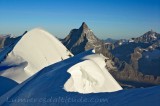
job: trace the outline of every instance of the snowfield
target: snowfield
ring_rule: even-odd
[[[0,105],[3,106],[83,106],[81,105],[88,106],[159,106],[160,104],[159,98],[160,96],[160,86],[153,87],[149,88],[143,88],[128,90],[122,90],[114,92],[102,93],[92,93],[84,94],[76,92],[70,92],[66,91],[64,86],[67,80],[74,76],[69,73],[72,68],[77,65],[79,66],[82,62],[82,66],[83,64],[87,64],[92,60],[84,59],[88,56],[94,57],[92,51],[88,51],[81,54],[77,55],[73,57],[49,66],[43,69],[36,74],[25,81],[8,92],[2,96],[0,98]],[[96,76],[100,78],[96,80],[101,79],[99,75],[100,73]],[[108,82],[104,84],[108,85],[108,83],[113,83],[108,81]],[[94,67],[97,67],[99,70],[98,65]],[[72,84],[78,86],[78,84]],[[78,82],[76,83],[80,83],[82,82]],[[92,64],[93,60],[91,63]],[[77,68],[76,66],[75,69]],[[78,70],[73,70],[76,71]],[[114,82],[113,85],[115,84]],[[118,90],[119,86],[117,89]]]

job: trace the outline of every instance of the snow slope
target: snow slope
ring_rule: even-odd
[[[4,94],[11,89],[18,85],[16,82],[10,79],[0,76],[0,96]]]
[[[6,58],[0,65],[0,67],[9,66],[11,67],[0,72],[0,75],[11,79],[19,83],[23,82],[25,80],[43,68],[47,66],[57,62],[68,58],[73,55],[63,46],[63,45],[58,39],[49,33],[42,29],[38,28],[37,28],[28,32],[24,35],[14,47],[12,51],[10,52]]]
[[[88,57],[91,58],[91,56],[93,60],[97,60],[98,58],[94,59],[91,51],[88,51],[73,57],[49,66],[43,69],[33,76],[28,79],[24,82],[17,86],[15,88],[8,92],[4,95],[0,97],[0,105],[3,106],[84,106],[116,106],[160,106],[160,100],[159,102],[160,92],[160,86],[149,88],[143,88],[128,90],[122,90],[114,92],[102,93],[95,93],[83,94],[76,92],[67,92],[67,91],[63,89],[66,82],[72,75],[71,75],[66,71],[69,69],[73,66],[84,61],[84,65],[85,64],[85,60],[90,60],[92,59],[85,59],[87,55],[91,55]],[[113,82],[108,82],[107,84]]]

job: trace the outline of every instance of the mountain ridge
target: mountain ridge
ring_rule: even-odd
[[[140,71],[139,68],[141,65],[138,60],[141,60],[143,54],[137,54],[140,53],[144,53],[139,51],[141,50],[146,51],[144,50],[149,50],[152,48],[157,48],[157,46],[155,45],[160,44],[156,41],[159,39],[159,34],[155,32],[153,32],[153,30],[147,32],[140,36],[141,37],[133,38],[128,40],[124,39],[115,41],[117,42],[111,43],[107,43],[101,40],[100,40],[92,33],[93,34],[86,34],[85,32],[90,31],[89,27],[86,25],[85,24],[87,23],[82,23],[81,27],[78,29],[76,29],[76,31],[77,33],[80,28],[81,29],[81,33],[76,34],[71,31],[69,35],[62,41],[65,46],[74,53],[76,54],[80,53],[87,50],[88,49],[95,49],[96,53],[100,53],[109,58],[110,64],[112,64],[112,67],[108,67],[111,65],[106,64],[106,67],[110,72],[117,80],[121,80],[132,81],[150,83],[159,84],[160,82],[159,77],[155,77],[152,75],[142,74],[143,71]],[[81,38],[77,40],[76,40],[69,36],[71,36],[71,35],[76,37],[77,35],[81,37],[86,37],[86,40],[82,40]],[[99,41],[94,40],[94,41],[87,38],[88,36],[93,37],[98,39],[98,40]],[[72,44],[69,42],[72,40],[77,43]],[[87,44],[89,41],[90,46],[89,48]],[[78,49],[75,53],[73,49]],[[82,29],[83,27],[85,31],[84,33]],[[150,46],[150,48],[148,49],[144,49],[148,47]],[[70,46],[65,45],[67,44],[70,44]],[[118,57],[122,55],[124,56],[122,57]],[[86,26],[84,27],[82,26],[84,25]],[[96,43],[99,42],[101,43]],[[151,45],[152,43],[152,47]]]

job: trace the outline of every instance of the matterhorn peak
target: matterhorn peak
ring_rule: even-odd
[[[83,29],[89,29],[86,23],[84,22],[83,22],[80,28],[81,29],[85,30]]]
[[[71,30],[71,31],[67,37],[65,37],[64,41],[63,39],[63,44],[66,45],[67,48],[71,51],[72,51],[73,55],[74,53],[75,55],[85,51],[85,50],[89,50],[94,48],[96,47],[100,47],[101,43],[102,44],[101,40],[100,40],[96,37],[91,29],[89,29],[89,28],[85,22],[83,22],[79,29],[75,29]]]

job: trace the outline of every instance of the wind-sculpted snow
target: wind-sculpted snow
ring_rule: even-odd
[[[88,59],[86,61],[80,62],[68,69],[68,71],[71,75],[71,76],[65,84],[65,90],[72,92],[88,93],[107,92],[111,92],[123,89],[119,86],[119,85],[110,74],[106,68],[105,69],[106,64],[105,62],[105,58],[104,56],[93,54],[95,55],[90,55],[85,57],[84,59]]]
[[[4,67],[9,66],[9,68],[1,71],[0,75],[11,79],[19,83],[23,82],[25,80],[43,68],[54,63],[61,61],[68,58],[73,55],[63,46],[63,45],[58,39],[49,33],[42,29],[37,28],[30,31],[23,35],[23,36],[18,42],[16,45],[12,45],[15,47],[10,48],[12,47],[9,48],[10,52],[5,54],[5,52],[3,57],[7,57],[1,62],[0,67]]]
[[[33,76],[7,93],[1,97],[0,98],[0,105],[3,106],[84,106],[136,106],[159,106],[160,104],[159,98],[160,96],[160,86],[149,88],[143,88],[128,90],[122,90],[114,92],[106,93],[95,93],[83,94],[76,92],[68,92],[64,90],[64,85],[66,82],[71,76],[67,71],[69,69],[73,66],[80,62],[86,61],[84,60],[84,56],[85,57],[92,54],[92,53],[93,52],[90,51],[83,53],[76,56],[54,64],[43,69]],[[108,82],[107,84],[113,82]]]

